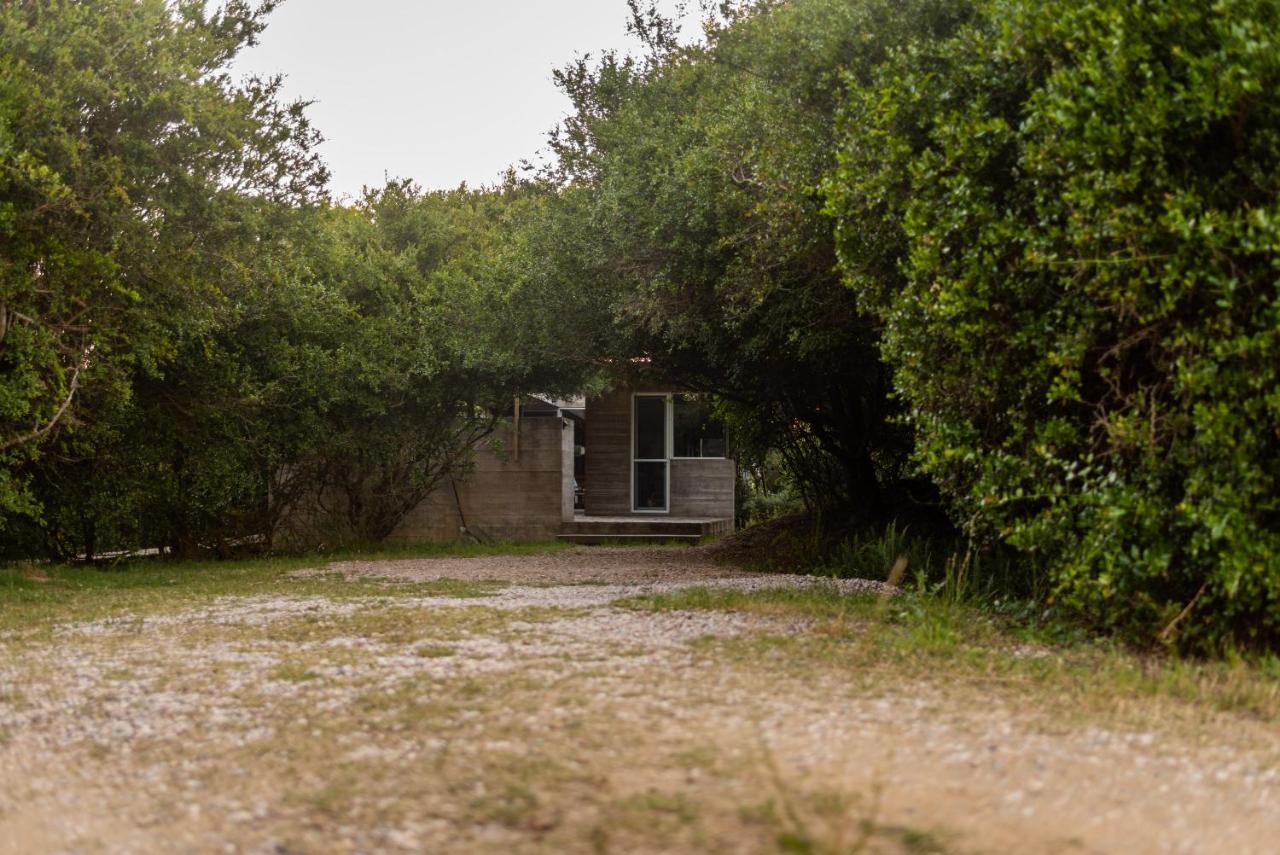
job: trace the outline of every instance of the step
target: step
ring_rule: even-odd
[[[640,520],[635,522],[610,521],[606,522],[590,521],[578,521],[563,523],[561,530],[562,534],[603,535],[687,535],[700,536],[709,532],[710,526],[696,522],[676,522]]]
[[[694,534],[632,534],[628,533],[614,534],[600,534],[563,533],[559,535],[557,539],[568,542],[583,545],[601,545],[611,543],[640,542],[663,543],[673,543],[677,542],[695,544],[702,540],[702,535]]]
[[[567,535],[602,535],[623,537],[660,536],[683,536],[702,537],[732,532],[734,522],[730,519],[647,516],[623,517],[599,517],[580,516],[562,524],[561,533]]]

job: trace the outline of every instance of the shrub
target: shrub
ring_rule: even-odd
[[[978,18],[946,42],[917,42],[852,91],[844,109],[841,162],[827,186],[830,209],[837,218],[841,264],[862,308],[884,322],[883,349],[920,440],[915,457],[951,499],[958,522],[977,539],[1002,539],[1031,554],[1050,572],[1057,600],[1102,624],[1202,649],[1276,644],[1280,637],[1280,166],[1280,8],[1274,0],[1224,0],[1212,4],[1169,0],[1005,0],[986,4]]]

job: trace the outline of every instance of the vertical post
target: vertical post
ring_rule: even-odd
[[[518,463],[520,458],[520,438],[521,416],[521,399],[519,395],[515,395],[513,401],[513,430],[512,453],[513,461]]]

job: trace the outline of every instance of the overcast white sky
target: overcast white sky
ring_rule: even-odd
[[[546,133],[566,112],[569,104],[552,83],[551,72],[577,55],[606,48],[631,49],[635,46],[626,34],[627,0],[287,0],[276,12],[258,47],[242,55],[235,67],[240,73],[286,74],[286,96],[316,101],[308,114],[327,139],[322,150],[332,172],[334,194],[357,194],[363,185],[380,185],[386,176],[413,178],[427,188],[449,188],[465,181],[473,185],[494,182],[506,166],[533,155],[544,146]],[[685,36],[696,35],[696,20],[685,26]],[[661,4],[674,10],[676,0]]]

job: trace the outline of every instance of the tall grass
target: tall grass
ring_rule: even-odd
[[[861,578],[886,580],[895,565],[905,559],[907,584],[917,592],[955,603],[979,604],[991,607],[1009,608],[1014,607],[1030,608],[1047,601],[1050,591],[1033,559],[1004,550],[980,547],[961,537],[916,533],[910,526],[892,522],[881,529],[865,529],[827,549],[812,565],[819,574],[842,578]]]

